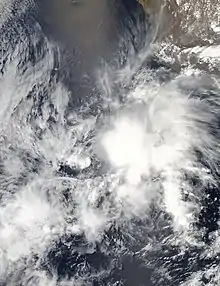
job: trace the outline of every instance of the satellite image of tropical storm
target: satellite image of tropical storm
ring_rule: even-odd
[[[0,286],[220,286],[220,0],[0,0],[0,215]]]

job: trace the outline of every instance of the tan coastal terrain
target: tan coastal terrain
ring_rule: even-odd
[[[178,72],[182,69],[195,69],[201,72],[205,71],[209,73],[219,75],[220,73],[220,0],[138,0],[144,7],[153,27],[154,33],[153,43],[156,45],[156,51],[154,48],[154,55],[167,66]]]
[[[179,46],[184,47],[192,47],[198,45],[208,45],[220,42],[215,32],[220,32],[219,24],[220,26],[220,0],[138,0],[144,7],[151,19],[155,21],[153,25],[157,25],[157,39],[165,38],[163,37],[166,36]]]

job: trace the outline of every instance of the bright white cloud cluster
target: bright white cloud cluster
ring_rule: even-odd
[[[2,161],[0,214],[0,281],[11,275],[12,279],[7,286],[17,282],[15,273],[23,270],[22,283],[29,286],[59,286],[86,285],[79,279],[58,279],[56,271],[50,276],[40,268],[41,259],[46,259],[49,250],[55,248],[55,243],[66,236],[81,235],[89,245],[101,242],[110,228],[114,226],[121,227],[125,230],[132,228],[135,219],[141,221],[150,220],[150,212],[153,206],[170,216],[170,227],[173,233],[173,240],[167,242],[179,244],[183,249],[186,244],[190,246],[200,243],[196,240],[197,230],[191,226],[200,210],[199,198],[202,189],[208,183],[216,183],[211,173],[219,159],[219,145],[209,128],[215,122],[218,110],[212,103],[219,105],[218,98],[202,100],[193,96],[185,89],[195,90],[216,81],[188,73],[162,83],[158,80],[156,72],[145,68],[139,69],[149,51],[142,53],[132,67],[128,64],[123,70],[114,71],[118,78],[112,76],[113,71],[99,72],[99,83],[103,91],[103,107],[100,103],[99,117],[92,116],[82,109],[69,113],[68,124],[65,113],[68,107],[69,95],[61,83],[55,83],[52,90],[48,89],[48,100],[43,102],[39,114],[34,105],[39,99],[41,88],[35,93],[36,99],[26,97],[34,85],[48,84],[53,63],[52,47],[48,44],[46,57],[34,67],[29,67],[25,74],[18,74],[17,69],[19,54],[15,53],[14,59],[9,65],[0,82],[0,99],[1,103],[0,118],[0,157]],[[130,90],[122,95],[124,104],[114,97],[114,84],[129,82]],[[186,177],[197,177],[202,187],[197,189]],[[216,51],[213,46],[205,50],[198,50],[201,57],[207,57],[207,53]],[[219,247],[217,235],[211,249],[214,257]],[[203,166],[196,156],[195,150],[201,153],[207,164]],[[190,278],[193,283],[199,283],[196,276]],[[112,111],[108,114],[101,111],[107,107]],[[131,233],[132,239],[135,240],[136,233]],[[32,262],[37,255],[38,263]],[[211,273],[219,271],[213,267]],[[52,115],[54,124],[49,121]],[[36,116],[30,119],[34,112]],[[184,200],[184,194],[189,198]],[[205,249],[204,256],[209,250]]]

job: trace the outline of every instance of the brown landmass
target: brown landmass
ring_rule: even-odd
[[[213,25],[220,25],[220,0],[138,0],[144,7],[156,29],[155,39],[159,40],[167,38],[179,47],[186,48],[201,45],[219,44],[220,42],[219,38],[213,29]]]

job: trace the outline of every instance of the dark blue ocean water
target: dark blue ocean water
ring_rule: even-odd
[[[136,119],[145,122],[145,115],[154,99],[148,101],[129,99],[133,91],[137,92],[137,88],[149,90],[149,98],[161,87],[160,93],[175,93],[166,106],[171,114],[178,106],[177,115],[183,111],[180,107],[189,108],[184,102],[170,109],[170,104],[176,94],[192,98],[215,98],[219,91],[217,86],[192,84],[191,80],[179,81],[179,74],[159,59],[147,53],[153,36],[152,26],[141,6],[133,0],[125,1],[96,1],[91,6],[85,1],[63,3],[47,0],[34,3],[14,2],[1,25],[1,61],[0,104],[2,105],[0,139],[0,182],[1,186],[0,241],[0,284],[5,286],[14,285],[60,286],[79,285],[169,286],[186,285],[216,285],[219,260],[217,241],[219,226],[219,209],[220,203],[218,169],[211,165],[220,163],[216,157],[215,162],[207,161],[207,151],[194,144],[190,150],[192,157],[201,173],[185,168],[178,159],[172,167],[177,173],[181,181],[180,200],[170,202],[177,207],[172,214],[166,201],[166,190],[163,184],[166,179],[165,171],[152,164],[151,171],[141,173],[141,180],[130,195],[119,197],[114,185],[123,186],[128,176],[117,171],[118,161],[107,152],[119,144],[116,137],[104,151],[99,147],[99,133],[118,122],[118,114],[128,121],[131,135],[134,128],[132,124]],[[217,142],[219,138],[218,123],[218,113],[212,120],[209,111],[196,118],[207,131]],[[186,215],[181,209],[181,202],[193,209],[193,218],[188,227],[175,230],[175,220],[179,214]],[[182,125],[178,125],[171,139],[174,151]],[[140,154],[133,148],[121,160],[136,162],[129,153]],[[158,113],[163,115],[163,100],[159,98]],[[208,109],[213,105],[218,111],[218,101],[207,102]],[[128,146],[135,136],[139,139],[139,131],[127,139]],[[202,181],[204,168],[211,177]],[[160,138],[166,142],[166,124]],[[139,168],[135,165],[129,176],[133,175]],[[193,118],[194,104],[188,115]],[[216,147],[210,142],[208,152]],[[111,123],[105,118],[115,118]],[[123,153],[124,146],[117,154]],[[140,190],[140,195],[132,196]],[[174,115],[171,124],[177,119]],[[70,163],[70,156],[75,163]],[[170,176],[175,179],[175,172]],[[145,131],[151,133],[147,126]],[[207,255],[209,251],[216,254]],[[162,157],[166,157],[165,150]],[[75,153],[74,158],[69,155]],[[168,158],[176,155],[170,154]]]

